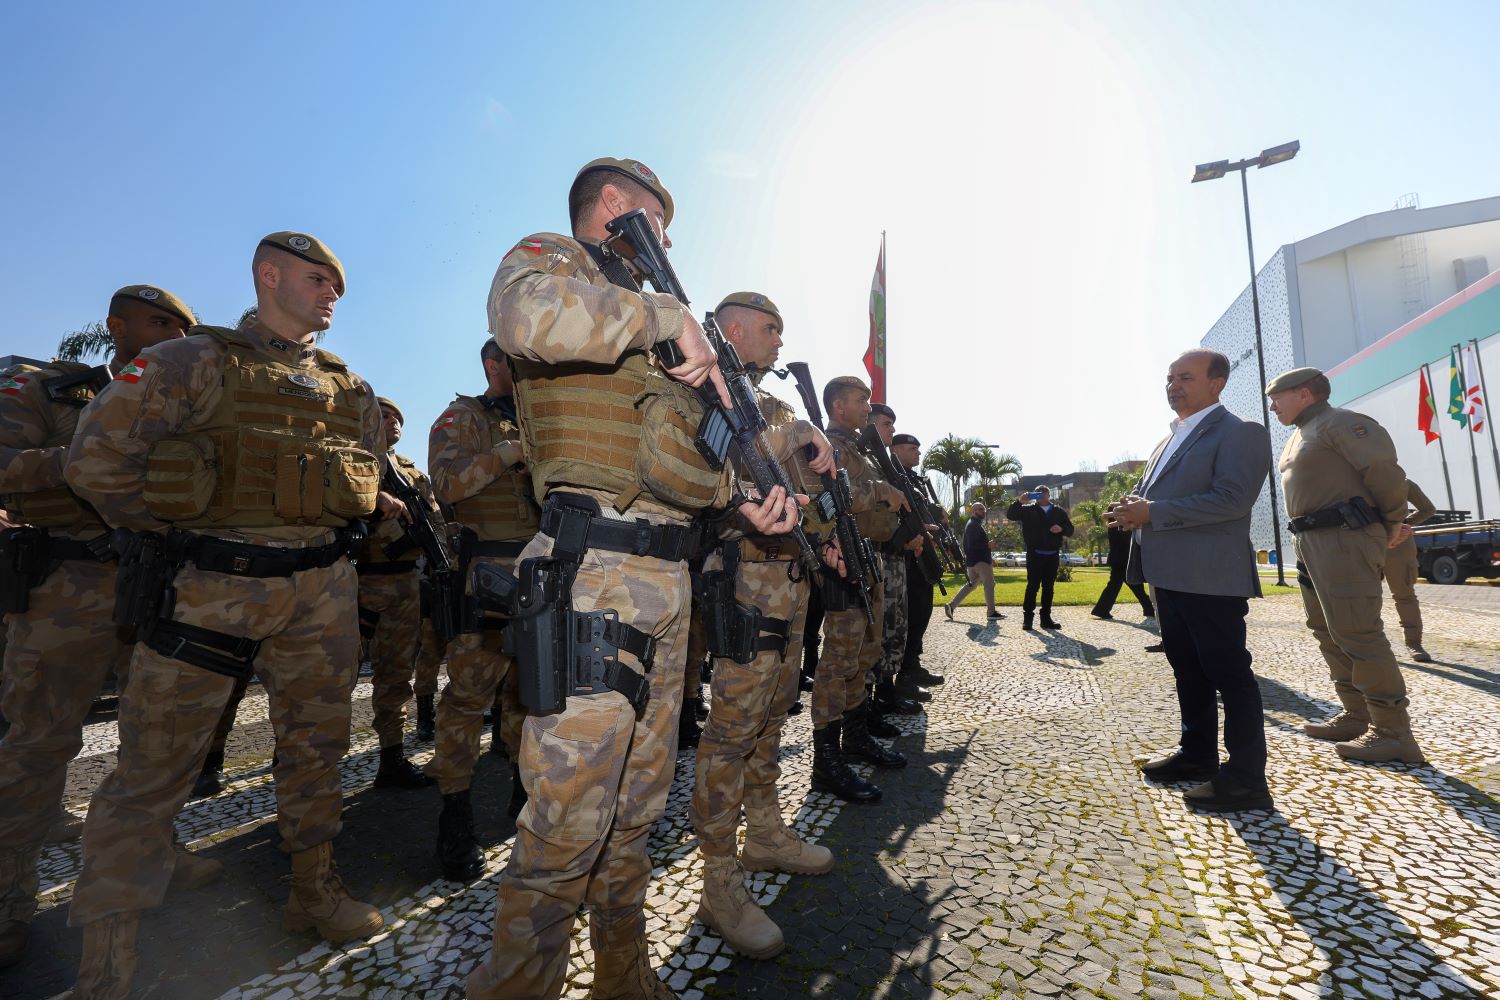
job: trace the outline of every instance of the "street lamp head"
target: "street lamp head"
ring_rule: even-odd
[[[1215,162],[1197,165],[1191,181],[1194,183],[1222,178],[1228,169],[1229,160],[1220,160]]]
[[[1300,149],[1300,141],[1294,141],[1264,150],[1258,158],[1258,169],[1284,162],[1295,157]]]

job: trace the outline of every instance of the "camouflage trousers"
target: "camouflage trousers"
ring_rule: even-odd
[[[690,584],[687,564],[592,549],[584,555],[571,595],[576,610],[617,609],[621,621],[656,637],[654,665],[649,673],[650,701],[638,714],[618,692],[569,697],[561,713],[526,717],[520,753],[520,772],[530,799],[519,816],[511,858],[499,884],[493,942],[488,958],[467,977],[467,996],[476,1000],[555,1000],[564,990],[571,931],[580,906],[587,903],[594,954],[630,952],[645,938],[644,902],[652,868],[646,847],[649,830],[664,812],[673,774],[690,608]],[[552,539],[539,534],[522,553],[522,559],[550,553]],[[622,653],[622,661],[635,666],[634,657]]]
[[[338,766],[349,746],[352,694],[358,672],[357,583],[354,566],[344,559],[330,567],[305,570],[285,578],[247,579],[185,567],[176,575],[175,621],[263,641],[253,668],[266,689],[277,750],[275,777],[279,833],[288,852],[303,851],[334,839],[341,828],[342,793]],[[69,921],[75,927],[115,914],[145,910],[160,904],[173,868],[173,817],[184,804],[206,756],[210,739],[235,682],[232,678],[167,657],[138,643],[130,662],[128,679],[120,700],[118,764],[93,795],[83,837],[83,868],[76,885]]]
[[[883,615],[883,629],[881,641],[881,653],[871,676],[867,678],[867,683],[876,684],[893,680],[901,667],[905,654],[908,639],[907,562],[904,551],[894,554],[882,554],[884,582]]]
[[[444,647],[438,642],[430,615],[424,613],[420,623],[418,648],[414,673],[413,692],[419,697],[436,695],[441,662],[445,653]]]
[[[695,787],[689,813],[704,856],[731,857],[737,853],[736,833],[743,803],[774,804],[780,771],[778,762],[782,729],[792,704],[797,701],[803,633],[810,587],[806,579],[792,582],[787,575],[788,562],[740,562],[735,597],[758,608],[763,614],[789,622],[788,642],[784,653],[764,651],[748,665],[717,657],[712,677],[710,710],[697,751]]]
[[[434,756],[425,771],[438,782],[441,794],[453,794],[468,789],[479,758],[484,712],[492,707],[500,714],[502,742],[513,761],[520,761],[521,728],[526,716],[519,700],[519,682],[510,657],[501,652],[503,631],[486,629],[456,636],[448,646],[448,683],[437,706]],[[474,560],[474,566],[487,565],[510,572],[514,569],[515,559],[481,558]]]
[[[397,574],[361,573],[358,578],[358,605],[362,628],[368,629],[367,622],[374,621],[373,634],[369,636],[368,654],[372,669],[372,724],[382,748],[402,746],[406,706],[412,695],[413,670],[417,655],[420,629],[420,571],[413,569]]]
[[[841,719],[845,713],[865,701],[866,678],[880,658],[885,582],[872,589],[871,599],[876,623],[868,624],[863,608],[856,603],[846,611],[826,611],[823,626],[823,647],[814,679],[812,698],[812,719],[815,730]]]
[[[1384,571],[1384,578],[1394,601],[1406,644],[1410,646],[1421,646],[1423,632],[1423,622],[1419,603],[1415,590],[1419,572],[1417,547],[1414,539],[1409,538],[1395,548],[1387,550]]]
[[[0,745],[0,921],[31,919],[38,885],[37,864],[46,833],[64,796],[67,768],[82,746],[83,723],[111,668],[124,678],[132,646],[122,641],[112,620],[116,564],[66,560],[31,592],[28,612],[9,614],[0,707],[12,727]]]

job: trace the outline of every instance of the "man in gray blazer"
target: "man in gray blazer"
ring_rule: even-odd
[[[1157,446],[1134,493],[1110,509],[1112,522],[1133,532],[1126,580],[1151,583],[1166,656],[1174,671],[1182,722],[1180,748],[1143,765],[1143,773],[1153,781],[1202,780],[1183,795],[1187,805],[1216,813],[1273,808],[1265,779],[1266,749],[1261,697],[1246,644],[1247,599],[1262,593],[1249,536],[1251,510],[1270,469],[1269,437],[1263,426],[1241,420],[1218,403],[1230,373],[1227,357],[1212,350],[1184,352],[1168,369],[1167,402],[1177,414],[1168,437]],[[1223,698],[1226,761],[1219,765],[1217,694]]]

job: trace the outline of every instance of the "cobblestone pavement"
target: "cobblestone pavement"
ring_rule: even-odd
[[[1302,722],[1333,712],[1326,674],[1292,596],[1253,603],[1251,639],[1265,696],[1275,813],[1222,819],[1187,813],[1177,788],[1143,783],[1132,761],[1176,741],[1176,712],[1167,663],[1143,650],[1155,635],[1141,623],[1095,621],[1081,608],[1058,609],[1062,632],[1023,634],[1009,618],[996,631],[967,608],[955,624],[936,617],[927,638],[928,665],[949,675],[925,715],[899,720],[908,769],[874,775],[887,794],[878,806],[850,806],[808,791],[811,747],[806,713],[787,726],[782,805],[798,830],[833,849],[838,865],[828,877],[759,876],[751,889],[787,933],[788,951],[768,963],[735,958],[694,920],[701,866],[685,814],[692,768],[680,765],[665,819],[653,833],[649,931],[663,974],[682,997],[1032,997],[1419,998],[1500,997],[1500,615],[1429,602],[1427,646],[1436,662],[1406,666],[1417,730],[1432,766],[1354,767],[1299,733]],[[144,921],[136,996],[160,998],[451,997],[489,938],[495,879],[509,855],[508,764],[486,753],[475,788],[479,832],[492,844],[486,877],[469,888],[436,879],[431,850],[438,800],[435,792],[375,792],[367,684],[360,685],[352,754],[345,763],[346,823],[336,853],[352,890],[382,906],[389,929],[360,947],[332,948],[279,930],[289,872],[276,843],[264,693],[252,687],[229,747],[231,786],[222,796],[189,804],[177,823],[185,841],[229,865],[223,884],[173,897]],[[78,867],[77,845],[47,848],[32,955],[0,978],[0,997],[47,997],[67,985],[78,960],[79,932],[65,927],[66,904]],[[106,711],[91,721],[84,755],[70,772],[69,804],[77,813],[112,760],[114,725]],[[569,997],[588,995],[587,942],[577,934]]]

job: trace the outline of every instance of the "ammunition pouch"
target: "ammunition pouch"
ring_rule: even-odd
[[[1360,528],[1373,524],[1382,523],[1380,515],[1363,496],[1355,496],[1323,510],[1292,518],[1288,523],[1288,529],[1295,535],[1306,531],[1337,527]]]

